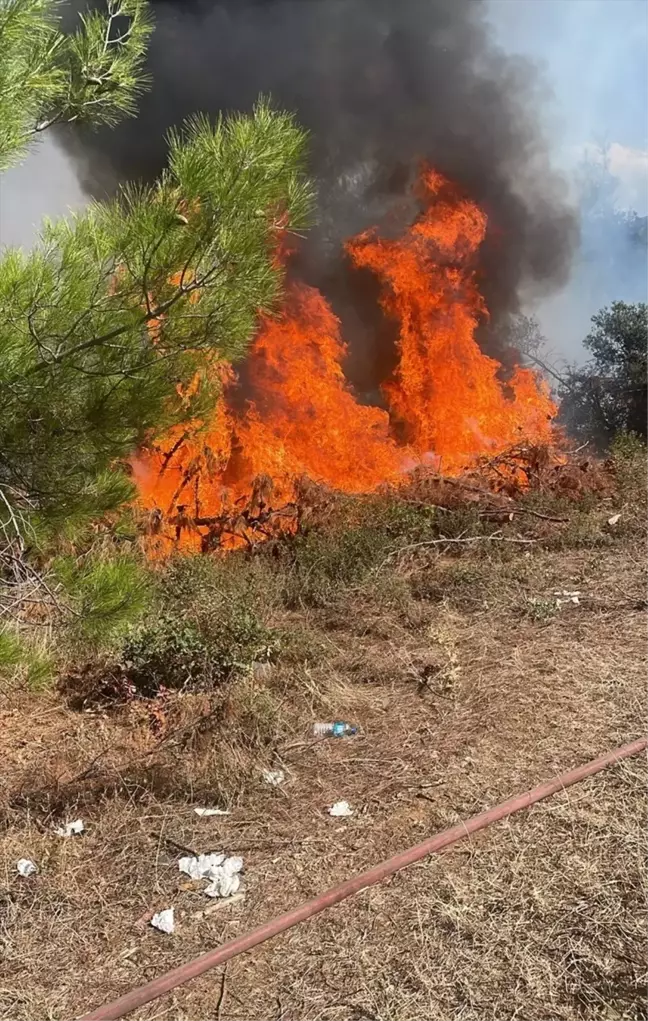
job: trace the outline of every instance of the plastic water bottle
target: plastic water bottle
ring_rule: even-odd
[[[357,727],[346,722],[339,721],[333,722],[319,722],[314,724],[313,731],[315,737],[341,737],[352,736],[357,733]]]

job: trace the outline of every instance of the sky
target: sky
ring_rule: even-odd
[[[550,90],[545,111],[555,159],[568,170],[572,169],[586,153],[592,155],[596,150],[609,149],[611,171],[619,178],[618,203],[644,216],[648,213],[648,4],[645,0],[489,0],[489,17],[499,42],[505,50],[527,56],[540,66]]]
[[[38,143],[25,161],[0,175],[0,246],[18,245],[29,246],[36,240],[40,223],[44,217],[55,218],[66,215],[71,210],[82,208],[87,200],[78,184],[72,164],[66,154],[55,143],[51,135],[45,135]]]
[[[609,168],[618,181],[616,200],[619,209],[633,209],[642,216],[648,214],[648,5],[645,0],[488,0],[488,16],[499,44],[508,52],[529,57],[541,66],[547,88],[543,112],[555,160],[571,178],[584,157],[595,158],[607,149]],[[33,245],[42,216],[56,217],[83,205],[84,198],[70,161],[49,136],[43,139],[23,164],[0,177],[0,245]],[[598,309],[584,282],[589,267],[576,259],[572,281],[563,292],[527,310],[537,316],[555,348],[564,358],[582,358],[581,339],[587,331],[589,317]],[[646,300],[640,293],[630,293],[617,295],[624,300]]]
[[[499,43],[507,51],[527,56],[542,67],[549,90],[544,110],[554,160],[575,183],[582,159],[598,160],[606,151],[609,170],[616,179],[615,203],[619,210],[633,210],[641,216],[648,214],[648,10],[647,0],[489,0],[489,17]],[[613,298],[631,302],[648,299],[645,272],[635,264],[636,254],[627,249],[612,260],[604,231],[600,231],[600,251],[581,251],[574,262],[571,279],[565,289],[525,311],[536,316],[558,360],[581,361],[586,356],[581,341],[588,331],[592,314]]]

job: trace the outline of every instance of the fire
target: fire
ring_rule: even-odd
[[[361,404],[345,378],[343,364],[347,351],[337,319],[320,292],[304,285],[290,285],[280,318],[263,318],[243,370],[251,398],[244,402],[234,372],[225,372],[223,397],[209,423],[191,422],[175,428],[139,456],[133,465],[140,505],[151,513],[151,530],[162,553],[176,544],[193,549],[239,546],[295,525],[295,495],[303,478],[349,493],[373,492],[383,483],[404,479],[408,468],[434,460],[448,474],[456,473],[484,453],[496,454],[521,441],[540,443],[551,441],[551,420],[556,410],[545,384],[531,371],[520,367],[503,383],[500,363],[482,353],[475,339],[476,328],[487,312],[474,280],[475,255],[486,234],[486,217],[481,210],[434,170],[425,168],[418,188],[424,211],[399,240],[386,240],[369,231],[346,243],[352,265],[370,269],[382,283],[381,308],[398,326],[398,363],[394,376],[382,385],[386,409]]]
[[[394,420],[401,425],[403,437],[421,455],[436,453],[447,473],[464,467],[476,453],[500,450],[522,439],[549,439],[549,421],[556,410],[532,371],[520,368],[504,389],[498,375],[500,364],[482,353],[475,339],[475,329],[487,312],[469,266],[486,233],[486,217],[475,204],[457,194],[454,188],[432,169],[424,172],[419,188],[427,209],[401,240],[385,241],[368,232],[348,242],[347,249],[355,266],[370,268],[383,283],[382,308],[399,323],[399,362],[395,379],[386,383],[384,388]]]

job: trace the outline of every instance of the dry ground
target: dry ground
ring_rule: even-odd
[[[434,832],[642,734],[646,643],[642,542],[632,536],[606,547],[543,550],[540,546],[456,559],[432,550],[413,564],[390,567],[334,604],[317,610],[272,611],[291,641],[270,675],[238,684],[217,726],[183,731],[178,707],[172,728],[157,730],[150,709],[75,711],[58,695],[5,694],[2,706],[3,831],[0,838],[0,1019],[69,1019],[254,926]],[[643,864],[645,764],[635,757],[395,877],[229,964],[226,973],[210,973],[133,1015],[151,1021],[254,1019],[261,1021],[408,1021],[425,1017],[456,1021],[646,1018]],[[244,901],[199,920],[206,898],[181,884],[176,864],[182,848],[226,851],[244,856],[247,893]],[[361,725],[358,738],[314,743],[308,736],[313,720],[342,717]],[[146,926],[146,913],[174,904],[178,931],[169,937]],[[79,816],[87,823],[85,836],[67,840],[52,835],[52,821]],[[191,805],[220,803],[232,811],[227,818],[197,819]],[[283,767],[288,780],[276,790],[262,783],[261,768]],[[26,881],[15,874],[15,862],[22,856],[36,860],[40,874]],[[327,806],[346,798],[356,810],[351,820],[329,818]],[[580,605],[555,606],[555,590],[581,590]]]

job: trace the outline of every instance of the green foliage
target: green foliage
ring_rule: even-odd
[[[645,512],[648,495],[648,452],[645,441],[634,433],[619,432],[610,446],[610,457],[614,466],[617,485],[621,498],[628,507],[636,510],[641,528],[645,531]]]
[[[179,420],[204,414],[219,394],[207,367],[214,357],[235,360],[243,355],[260,309],[272,309],[281,287],[281,274],[270,257],[284,214],[295,227],[304,221],[310,196],[301,172],[305,138],[290,116],[276,113],[262,102],[251,117],[234,117],[212,126],[204,119],[195,119],[171,139],[169,166],[156,186],[124,189],[113,203],[96,205],[71,220],[45,226],[42,247],[28,254],[9,250],[0,261],[0,383],[4,397],[0,413],[0,484],[11,485],[43,516],[98,515],[124,501],[129,486],[115,466],[116,459],[126,458],[147,435]],[[178,382],[188,382],[200,368],[203,382],[192,402],[178,394]]]
[[[255,611],[243,600],[234,601],[224,601],[219,605],[213,606],[198,616],[200,627],[208,642],[211,655],[221,677],[225,679],[238,672],[246,672],[254,662],[268,662],[277,651],[278,645],[276,636],[272,630],[267,628]]]
[[[561,418],[574,436],[594,440],[602,448],[606,447],[618,432],[634,432],[645,439],[647,431],[648,393],[647,358],[648,336],[648,307],[645,303],[630,304],[614,301],[609,308],[604,308],[591,319],[594,327],[584,342],[587,349],[593,353],[593,359],[583,368],[572,368],[567,375],[562,390]]]
[[[140,693],[149,696],[154,694],[162,687],[178,689],[187,688],[208,690],[232,678],[247,673],[254,662],[268,659],[276,648],[276,638],[263,624],[254,611],[246,603],[222,600],[221,604],[180,614],[175,608],[148,620],[131,632],[123,645],[121,660],[129,680]]]
[[[634,379],[645,380],[646,370],[646,343],[648,335],[648,305],[641,303],[631,305],[621,302],[614,302],[610,308],[605,308],[592,318],[595,329],[585,339],[585,345],[594,355],[597,365],[602,371],[612,375],[620,374],[623,379]]]
[[[235,554],[224,560],[207,556],[179,554],[151,573],[155,593],[150,611],[139,625],[131,628],[122,645],[120,659],[127,678],[140,693],[148,696],[158,691],[160,687],[210,690],[229,680],[249,674],[252,663],[271,660],[279,649],[278,635],[264,624],[263,612],[267,610],[266,583],[269,577],[261,558],[253,561]]]
[[[344,588],[361,581],[371,570],[379,566],[387,555],[399,547],[436,534],[437,523],[433,509],[415,507],[398,500],[378,497],[361,505],[350,504],[348,517],[343,516],[328,528],[296,536],[289,548],[290,569],[286,575],[284,598],[288,606],[305,605],[323,606],[334,600]]]
[[[62,631],[64,645],[84,644],[99,648],[116,640],[145,610],[151,592],[146,573],[136,561],[119,553],[96,555],[86,541],[89,522],[122,508],[133,494],[127,463],[140,444],[178,421],[206,417],[220,394],[218,363],[242,357],[261,311],[270,312],[279,298],[283,275],[273,255],[283,231],[303,227],[310,213],[311,192],[303,172],[306,137],[292,119],[260,101],[252,116],[235,116],[212,123],[198,116],[170,135],[167,169],[153,186],[125,186],[111,203],[96,204],[66,221],[44,224],[39,246],[32,251],[5,250],[0,258],[0,483],[3,567],[19,557],[23,578],[48,569],[53,550],[72,544],[91,553],[54,560],[55,597],[41,578],[41,590]],[[76,33],[60,33],[58,0],[0,0],[0,170],[16,162],[39,132],[60,121],[110,125],[135,111],[135,100],[147,83],[142,68],[151,24],[146,0],[106,0],[105,10],[82,14]],[[236,667],[238,654],[255,645],[254,624],[244,614],[230,615],[218,630],[223,646],[209,639],[219,676]],[[3,605],[15,606],[16,580],[1,578]],[[199,386],[186,390],[198,373]]]
[[[106,646],[118,639],[126,629],[141,617],[151,602],[152,586],[149,571],[133,557],[123,554],[95,557],[89,555],[83,558],[65,557],[56,558],[52,572],[63,588],[71,616],[67,631],[67,639],[73,643],[94,647]]]
[[[149,77],[142,72],[148,41],[153,28],[149,5],[141,0],[107,0],[105,12],[93,11],[80,15],[81,26],[67,41],[64,69],[67,85],[65,100],[58,109],[50,112],[49,121],[88,122],[94,125],[113,125],[123,118],[133,116],[137,110],[137,98],[149,85]]]
[[[156,694],[161,687],[175,688],[179,689],[189,685],[209,685],[212,679],[208,648],[195,624],[174,616],[163,616],[139,626],[126,640],[122,650],[121,662],[129,679],[139,693],[149,697]]]
[[[15,680],[17,676],[24,678],[30,688],[37,689],[46,685],[52,677],[53,671],[53,662],[46,652],[35,647],[15,632],[6,628],[0,632],[0,683]]]
[[[82,14],[77,32],[65,36],[59,29],[58,0],[3,0],[0,11],[0,172],[19,161],[37,134],[56,123],[75,122],[110,125],[135,113],[137,97],[148,84],[143,69],[146,47],[152,28],[148,3],[143,0],[107,0],[105,11]]]
[[[646,476],[646,443],[634,432],[619,432],[611,443],[609,453],[619,473],[639,474]]]

